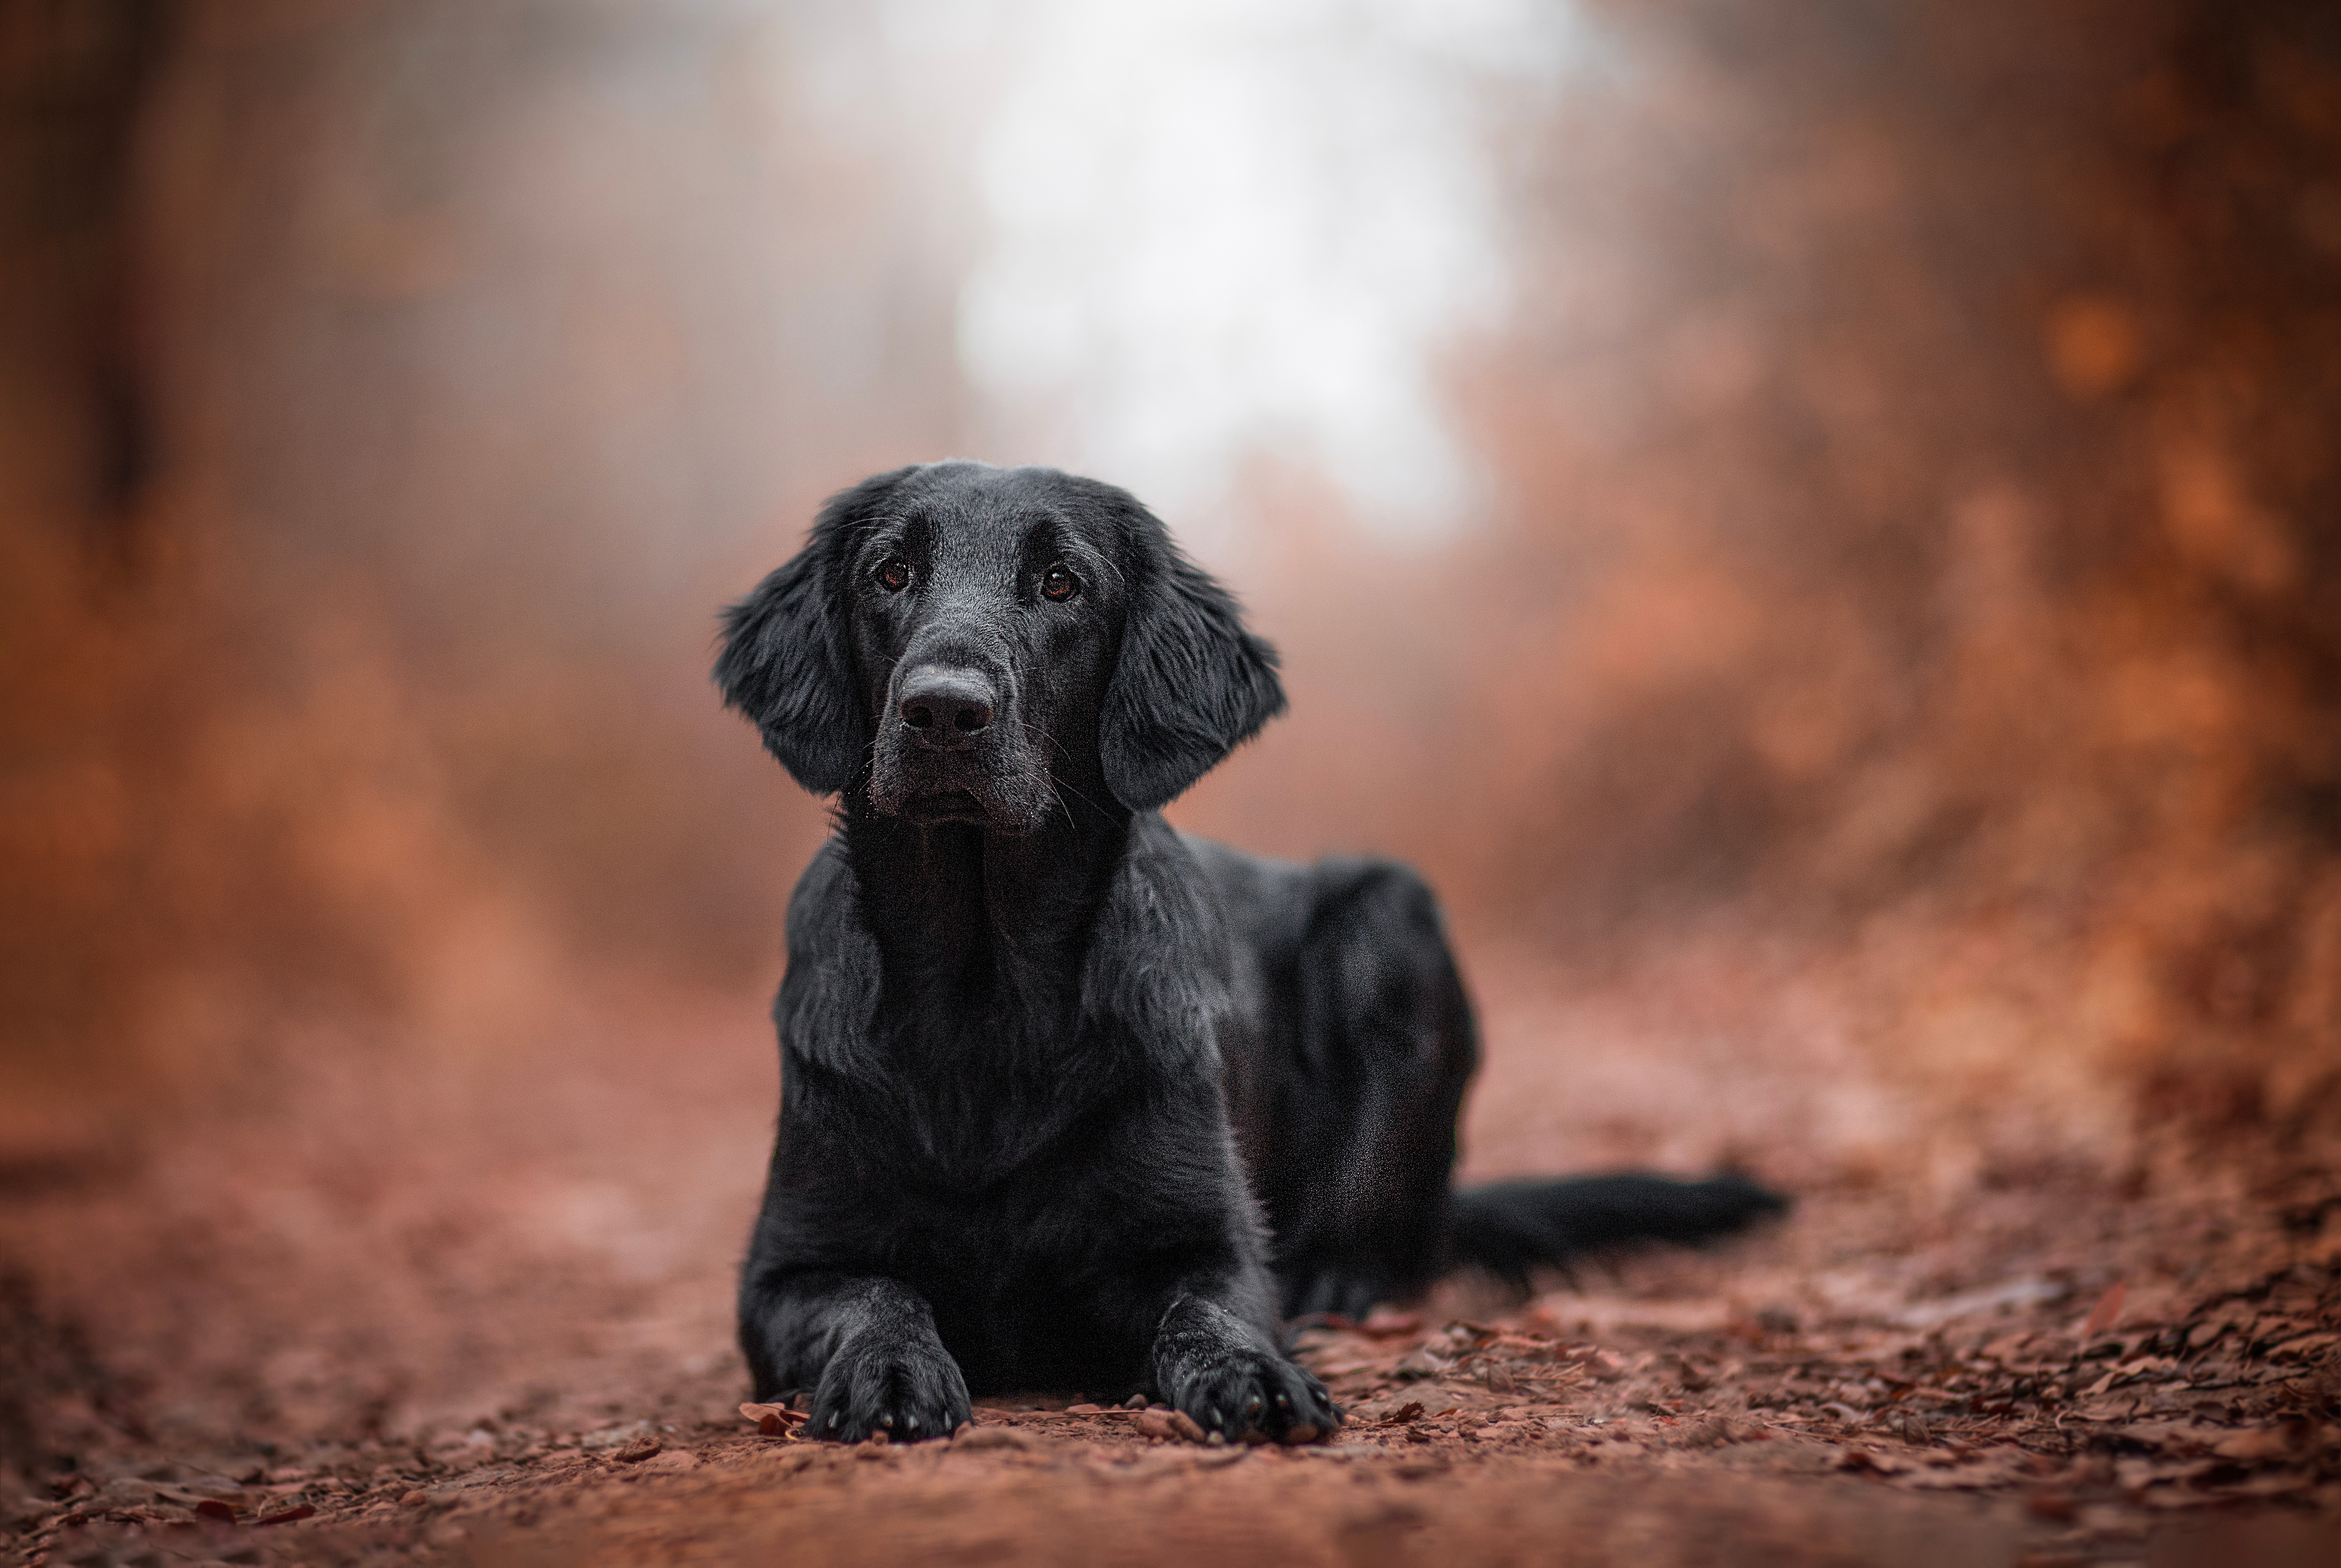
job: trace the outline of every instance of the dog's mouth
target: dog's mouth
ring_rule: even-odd
[[[1024,764],[1024,758],[1000,755],[994,747],[944,752],[882,743],[877,749],[868,798],[876,814],[921,827],[943,824],[971,824],[992,834],[1020,834],[1030,832],[1053,796],[1045,777]]]
[[[961,789],[917,794],[905,799],[900,814],[913,823],[927,824],[953,822],[986,824],[991,819],[983,804],[971,791]]]

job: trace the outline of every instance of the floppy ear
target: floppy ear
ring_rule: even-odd
[[[803,550],[722,614],[722,644],[712,673],[726,703],[756,723],[768,748],[802,788],[821,795],[850,788],[863,767],[872,738],[871,721],[855,684],[845,622],[843,565],[853,524],[912,470],[907,468],[875,476],[832,498],[824,506]]]
[[[1118,800],[1135,812],[1159,808],[1178,795],[1286,706],[1273,647],[1244,628],[1238,604],[1218,583],[1179,553],[1150,515],[1140,524],[1156,539],[1151,572],[1133,577],[1118,661],[1101,713],[1101,751],[1106,782]]]

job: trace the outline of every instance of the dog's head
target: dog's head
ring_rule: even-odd
[[[864,788],[873,811],[921,822],[971,821],[1004,833],[1031,833],[1059,807],[1060,792],[1088,799],[1101,787],[1131,811],[1154,810],[1174,797],[1284,707],[1273,649],[1244,628],[1236,604],[1219,584],[1179,554],[1161,523],[1124,490],[1053,470],[951,461],[877,474],[828,502],[804,550],[727,611],[715,678],[727,702],[756,722],[769,748],[802,786],[819,794]]]

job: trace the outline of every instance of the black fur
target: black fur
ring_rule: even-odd
[[[1524,1290],[1536,1268],[1652,1242],[1692,1243],[1740,1228],[1755,1218],[1785,1211],[1785,1201],[1741,1175],[1728,1174],[1695,1183],[1647,1173],[1620,1173],[1561,1180],[1521,1180],[1488,1184],[1458,1192],[1451,1213],[1450,1245],[1457,1254]]]
[[[880,474],[830,502],[803,552],[728,613],[716,680],[801,784],[840,796],[840,830],[803,875],[788,914],[789,966],[775,1008],[784,1065],[781,1127],[740,1293],[741,1339],[759,1398],[810,1388],[818,1435],[930,1437],[968,1419],[970,1391],[1049,1388],[1164,1398],[1216,1433],[1294,1436],[1340,1420],[1320,1385],[1280,1352],[1282,1316],[1365,1309],[1420,1291],[1448,1266],[1475,1263],[1513,1279],[1589,1247],[1718,1234],[1779,1203],[1753,1183],[1614,1177],[1449,1192],[1458,1108],[1477,1056],[1472,1018],[1430,891],[1405,867],[1367,860],[1287,865],[1180,835],[1156,812],[1284,706],[1271,649],[1243,628],[1237,607],[1126,492],[1051,470],[948,462]]]

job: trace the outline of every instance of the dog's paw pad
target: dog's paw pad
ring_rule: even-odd
[[[1257,1441],[1310,1442],[1340,1424],[1340,1414],[1317,1379],[1304,1369],[1272,1353],[1247,1348],[1223,1352],[1189,1373],[1171,1402],[1200,1428],[1206,1441],[1229,1442],[1248,1438]]]
[[[913,1442],[948,1436],[972,1418],[971,1403],[959,1367],[939,1345],[883,1343],[850,1345],[833,1357],[822,1376],[807,1428],[811,1436],[852,1443],[882,1434],[891,1442]]]

